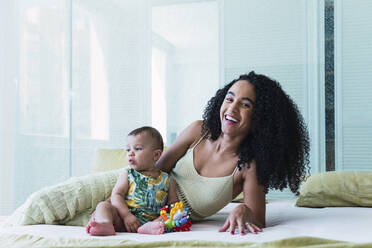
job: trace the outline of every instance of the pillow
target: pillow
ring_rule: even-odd
[[[296,206],[305,207],[368,207],[372,207],[372,171],[335,171],[333,172],[325,172],[311,175],[301,186],[300,194],[296,202]]]
[[[80,177],[72,178],[66,181],[56,185],[44,188],[30,195],[24,204],[17,209],[3,224],[3,226],[14,226],[40,224],[56,224],[77,225],[82,226],[86,225],[93,211],[98,203],[105,200],[109,197],[118,177],[123,169],[106,172],[98,173]]]
[[[244,193],[242,192],[232,200],[232,202],[243,203],[244,201]]]
[[[119,169],[123,168],[128,166],[128,162],[126,156],[127,152],[123,149],[99,149],[95,152],[92,171],[93,173]]]
[[[95,153],[92,171],[93,173],[119,169],[126,167],[129,165],[126,157],[127,153],[125,149],[98,149]],[[163,151],[164,151],[168,148],[166,147],[165,146]]]

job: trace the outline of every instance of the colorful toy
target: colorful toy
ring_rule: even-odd
[[[190,227],[193,225],[189,219],[188,210],[187,208],[183,208],[183,202],[181,201],[171,205],[171,209],[169,214],[167,213],[168,209],[168,206],[162,207],[160,213],[160,215],[166,227],[166,232],[175,232],[186,231],[190,231]]]

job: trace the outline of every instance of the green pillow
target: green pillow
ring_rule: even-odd
[[[54,224],[77,225],[83,226],[87,224],[91,214],[95,209],[98,203],[105,200],[109,197],[118,177],[123,170],[119,169],[106,172],[91,174],[86,176],[71,178],[64,182],[48,187],[39,190],[30,195],[24,204],[19,207],[2,225],[5,226],[14,226],[40,224]]]
[[[311,175],[301,186],[300,194],[296,202],[296,206],[303,207],[372,207],[372,171],[335,171],[333,172],[325,172]]]

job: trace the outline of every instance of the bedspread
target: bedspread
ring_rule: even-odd
[[[115,236],[105,237],[92,237],[85,233],[85,227],[56,225],[37,225],[0,228],[0,247],[134,247],[227,247],[372,247],[372,232],[370,226],[370,221],[372,214],[372,208],[345,207],[327,208],[305,208],[295,207],[295,200],[269,200],[267,207],[266,226],[262,233],[256,234],[247,233],[243,235],[238,234],[232,235],[228,232],[219,233],[218,229],[222,226],[228,214],[237,203],[231,203],[216,214],[201,222],[194,223],[190,232],[174,233],[169,233],[161,235],[148,235],[129,233],[119,233]]]

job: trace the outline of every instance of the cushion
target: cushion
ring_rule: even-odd
[[[3,224],[5,226],[14,226],[38,224],[57,224],[76,225],[83,226],[87,224],[91,214],[95,209],[98,203],[107,199],[111,194],[111,192],[119,176],[123,169],[106,172],[98,173],[80,177],[76,177],[50,187],[46,187],[30,195],[24,204],[19,207]]]
[[[368,207],[372,207],[372,171],[336,171],[332,172],[327,172],[315,174],[312,175],[301,185],[300,194],[296,202],[296,206],[305,207]]]
[[[127,153],[125,149],[99,149],[95,152],[92,171],[93,173],[119,169],[128,166],[128,162],[126,156]]]
[[[232,202],[243,203],[244,201],[244,193],[242,192],[232,200]]]
[[[127,153],[125,149],[98,149],[95,153],[92,170],[92,173],[114,170],[126,167],[129,165],[127,159]],[[164,147],[164,152],[167,148],[168,147]]]

